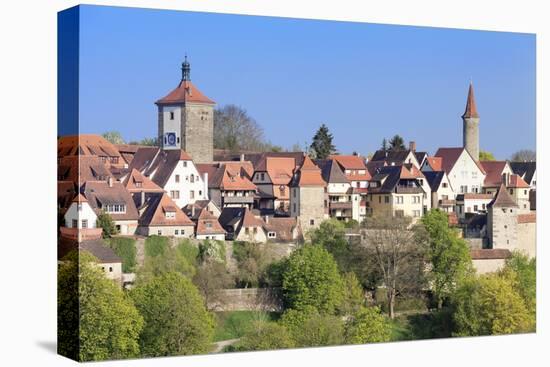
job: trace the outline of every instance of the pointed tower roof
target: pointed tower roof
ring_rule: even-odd
[[[175,104],[179,104],[187,102],[210,104],[215,104],[215,102],[202,93],[190,80],[190,64],[187,60],[187,56],[185,56],[185,60],[182,64],[182,78],[177,87],[164,97],[154,102],[158,105]]]
[[[479,118],[479,115],[477,111],[474,95],[473,84],[470,82],[467,100],[465,111],[463,115],[462,114],[462,118]]]
[[[326,186],[326,182],[322,179],[321,169],[317,166],[314,163],[309,156],[305,155],[302,165],[298,170],[293,179],[290,186]]]
[[[510,195],[507,190],[507,189],[503,183],[502,183],[494,199],[489,204],[490,207],[515,207],[517,208],[518,206],[514,200]]]

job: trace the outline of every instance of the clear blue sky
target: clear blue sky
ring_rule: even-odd
[[[157,112],[154,102],[177,86],[181,76],[180,67],[184,54],[188,54],[191,64],[191,79],[199,89],[220,105],[235,104],[244,107],[259,123],[272,143],[287,147],[308,142],[322,122],[328,124],[340,153],[358,152],[364,155],[378,149],[383,138],[399,133],[407,140],[416,140],[418,149],[434,153],[439,146],[460,146],[462,142],[462,120],[469,80],[473,80],[480,119],[480,146],[503,160],[519,149],[535,149],[535,35],[311,20],[107,7],[83,6],[80,15],[80,128],[82,133],[101,133],[111,130],[119,130],[127,141],[156,136]]]

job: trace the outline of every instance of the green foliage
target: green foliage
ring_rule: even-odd
[[[300,310],[308,306],[312,306],[321,313],[333,314],[341,303],[344,297],[343,286],[343,282],[338,270],[337,264],[331,254],[322,247],[314,245],[307,245],[291,253],[288,260],[286,269],[283,275],[283,283],[282,287],[285,304],[290,308]]]
[[[90,254],[83,251],[79,255],[74,251],[66,257],[58,272],[58,350],[60,354],[82,361],[93,361],[111,359],[133,358],[139,356],[139,349],[138,338],[143,326],[143,320],[132,302],[112,280],[107,279],[95,263],[97,259]]]
[[[466,279],[457,290],[453,298],[454,313],[453,317],[455,326],[454,335],[462,336],[494,335],[526,332],[532,330],[534,321],[522,298],[514,288],[517,283],[514,272],[508,272],[504,274],[493,273]]]
[[[147,357],[197,354],[209,351],[214,329],[214,319],[204,306],[204,302],[197,289],[190,280],[178,273],[168,272],[154,277],[131,290],[130,294],[145,321],[144,327],[140,335],[140,343],[142,355]]]
[[[185,240],[180,241],[177,246],[177,250],[184,256],[188,263],[194,266],[197,266],[199,261],[199,247],[195,245],[188,239],[183,239]]]
[[[251,329],[238,343],[234,348],[235,351],[248,351],[269,350],[291,348],[295,346],[292,338],[284,326],[280,324],[272,322],[266,322],[258,321],[253,324]]]
[[[401,136],[396,134],[390,139],[389,144],[389,150],[396,151],[400,151],[405,150],[404,140]]]
[[[344,295],[342,303],[338,309],[339,313],[343,315],[349,315],[354,314],[361,309],[361,308],[365,303],[364,291],[356,276],[354,272],[349,272],[342,275],[344,286]]]
[[[330,155],[336,153],[336,149],[333,143],[333,135],[329,131],[328,127],[324,124],[322,124],[314,136],[312,142],[310,146],[310,154],[312,158],[319,159],[326,159]]]
[[[116,237],[108,240],[109,247],[122,259],[122,271],[125,273],[131,273],[135,271],[137,250],[135,243],[136,241],[132,238],[120,237]]]
[[[460,281],[473,272],[472,264],[467,243],[457,235],[456,231],[448,226],[448,221],[447,214],[437,209],[433,209],[422,217],[422,223],[428,235],[428,255],[431,265],[430,271],[428,276],[431,281],[432,287],[438,304],[438,308],[441,308],[444,300],[448,298],[454,291],[456,286]]]
[[[262,311],[229,311],[227,312],[219,312],[215,313],[216,319],[216,326],[214,340],[215,341],[234,339],[242,337],[252,329],[254,323],[267,321],[272,322],[277,320],[280,316],[277,312],[270,312],[266,313]]]
[[[118,233],[114,222],[112,218],[109,214],[102,211],[98,216],[96,225],[98,228],[102,228],[103,232],[102,233],[102,237],[105,238],[109,238]]]
[[[144,138],[138,141],[132,141],[127,144],[133,145],[152,146],[157,146],[157,138]]]
[[[482,161],[494,161],[496,160],[494,156],[491,152],[480,150],[479,153],[479,160]]]
[[[210,303],[220,300],[219,289],[224,289],[234,285],[233,279],[228,272],[224,263],[208,260],[199,265],[196,273],[193,278],[193,282],[198,288],[205,301],[205,305],[208,309]]]
[[[283,315],[280,322],[289,332],[294,342],[296,347],[309,347],[335,345],[343,344],[344,339],[344,324],[341,318],[333,315],[321,314],[312,306],[306,306],[300,310],[288,309]]]
[[[169,242],[167,237],[158,236],[154,235],[146,238],[145,243],[145,255],[149,257],[154,257],[164,253],[169,246]]]
[[[186,277],[191,278],[195,275],[196,270],[194,266],[189,262],[180,249],[171,247],[166,237],[154,236],[146,238],[145,245],[145,257],[144,264],[137,270],[137,283],[146,282],[152,278],[168,272],[175,272],[181,274]]]
[[[238,269],[237,276],[237,285],[245,288],[258,286],[265,280],[266,270],[269,262],[269,258],[266,247],[256,243],[238,241],[233,242],[233,256],[237,262]]]
[[[361,307],[346,324],[345,333],[345,342],[348,344],[361,344],[379,342],[386,342],[391,340],[391,324],[388,318],[380,312],[380,309],[376,307]]]
[[[281,288],[283,283],[283,276],[287,266],[287,258],[284,258],[277,261],[272,262],[267,265],[265,272],[265,276],[264,280],[266,284],[266,286],[276,288]]]
[[[336,219],[330,219],[322,222],[319,227],[310,231],[309,235],[312,244],[321,246],[331,253],[334,258],[337,262],[341,270],[347,269],[350,258],[350,250],[345,235],[345,228],[344,224]]]
[[[503,273],[511,272],[515,272],[517,283],[515,287],[523,299],[528,310],[534,316],[536,313],[536,258],[529,259],[526,255],[518,251],[514,251],[509,259],[506,260],[506,264]]]
[[[109,131],[102,134],[102,137],[113,144],[125,144],[125,142],[120,132],[116,131]]]
[[[357,229],[360,227],[360,223],[357,220],[351,219],[345,222],[344,223],[344,227],[350,229]]]
[[[199,259],[202,261],[212,260],[225,263],[226,259],[226,249],[224,241],[212,240],[203,240],[199,245]]]

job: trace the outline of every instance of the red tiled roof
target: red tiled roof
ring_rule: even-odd
[[[464,199],[483,200],[489,200],[493,199],[493,195],[492,194],[474,193],[466,193],[464,194],[463,195]]]
[[[208,211],[206,207],[202,209],[197,221],[196,235],[222,234],[225,234],[225,231],[221,225],[216,217]]]
[[[474,84],[470,83],[465,111],[462,117],[465,118],[477,118],[479,117],[476,106],[474,95],[473,85]]]
[[[440,157],[442,159],[442,163],[441,168],[448,174],[452,169],[456,163],[463,151],[465,151],[472,159],[483,174],[485,174],[485,171],[479,162],[473,159],[466,149],[462,147],[453,147],[451,148],[439,148],[435,155],[436,157]]]
[[[416,168],[417,167],[412,164],[405,164],[401,166],[401,170],[400,177],[402,179],[412,179],[425,178],[425,177],[420,170]]]
[[[470,255],[473,260],[479,260],[500,259],[506,259],[511,257],[511,252],[507,249],[470,249]]]
[[[514,174],[510,176],[510,181],[508,186],[514,188],[530,188],[530,187],[519,175],[515,174]]]
[[[216,103],[210,99],[197,89],[191,81],[186,80],[182,80],[175,89],[170,92],[169,94],[162,98],[155,103],[160,105],[165,104],[175,104],[188,102],[199,103],[212,104]]]
[[[426,160],[428,164],[434,172],[435,171],[442,171],[442,157],[427,157]]]
[[[532,213],[524,214],[519,214],[517,220],[518,223],[536,223],[536,212],[530,212]]]
[[[336,160],[339,165],[345,170],[366,170],[366,166],[364,160],[364,158],[357,155],[330,155],[329,158],[330,159]]]
[[[326,186],[326,184],[322,177],[321,170],[318,166],[316,166],[310,158],[306,154],[304,161],[302,165],[299,169],[297,174],[297,178],[294,183],[295,186]]]
[[[263,227],[264,223],[263,221],[253,215],[253,213],[247,208],[245,208],[242,223],[242,227]]]
[[[86,198],[81,194],[79,192],[79,194],[75,196],[75,197],[72,201],[72,202],[83,203],[88,202]]]
[[[266,170],[268,174],[271,179],[273,185],[288,185],[292,178],[295,166],[295,162],[294,158],[286,157],[266,157]]]
[[[136,169],[134,167],[128,177],[125,181],[125,186],[128,191],[133,192],[165,192],[162,188],[156,184],[151,180]]]
[[[193,226],[194,224],[189,218],[173,201],[166,193],[162,193],[151,199],[148,207],[143,214],[140,220],[140,225],[155,226]],[[166,218],[166,212],[171,212],[175,213],[175,218]]]
[[[484,182],[484,186],[493,187],[499,186],[502,182],[502,175],[507,163],[506,161],[480,161],[479,163],[483,168],[486,173],[486,176]]]

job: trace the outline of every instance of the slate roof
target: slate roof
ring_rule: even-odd
[[[167,95],[160,99],[155,102],[157,105],[178,104],[189,102],[196,103],[211,104],[215,104],[215,102],[202,93],[191,81],[187,80],[182,80],[174,90],[173,90]]]
[[[79,243],[76,241],[65,239],[61,239],[58,244],[58,260],[62,260],[70,251],[78,249],[81,251],[87,251],[97,258],[99,263],[121,263],[122,261],[120,257],[100,239],[86,240]]]
[[[386,151],[382,150],[377,150],[371,159],[371,161],[384,161],[390,164],[398,165],[403,164],[411,152],[411,150],[390,150]]]
[[[485,174],[485,171],[479,162],[474,160],[466,149],[462,147],[449,147],[451,148],[445,147],[447,148],[439,148],[434,156],[442,158],[442,169],[448,174],[452,169],[461,155],[464,150],[472,159],[476,164],[482,173]]]
[[[341,169],[339,165],[335,159],[328,159],[324,160],[315,160],[315,164],[321,169],[321,174],[324,181],[328,183],[349,183],[348,179]]]
[[[529,184],[531,184],[533,178],[536,171],[536,162],[510,162],[510,165],[513,172],[521,177]]]
[[[151,180],[160,187],[164,187],[178,163],[182,160],[187,161],[192,161],[191,155],[182,150],[163,150],[157,147],[142,147],[137,150],[129,167],[130,170],[136,169]]]
[[[429,185],[430,185],[431,191],[436,192],[439,188],[442,181],[445,175],[445,171],[431,171],[429,172],[424,172],[424,175]]]
[[[369,187],[369,193],[423,193],[423,189],[419,185],[416,179],[410,179],[404,176],[403,180],[408,181],[412,181],[412,186],[408,187],[401,187],[399,184],[402,179],[403,166],[385,166],[378,169],[378,173],[374,174],[372,181],[380,182],[382,186],[376,187]]]
[[[139,225],[144,226],[193,226],[194,224],[189,218],[173,201],[166,193],[157,193],[148,195],[145,204],[144,202],[145,209],[139,220]],[[166,212],[175,212],[175,218],[166,218]]]
[[[497,193],[494,198],[488,205],[488,206],[493,207],[518,207],[516,203],[513,198],[512,198],[508,192],[507,188],[502,183],[500,187],[497,192]]]
[[[191,220],[196,221],[201,213],[202,209],[207,208],[208,208],[209,204],[215,206],[215,204],[209,200],[197,200],[193,203],[187,204],[186,206],[182,208],[184,212]]]

